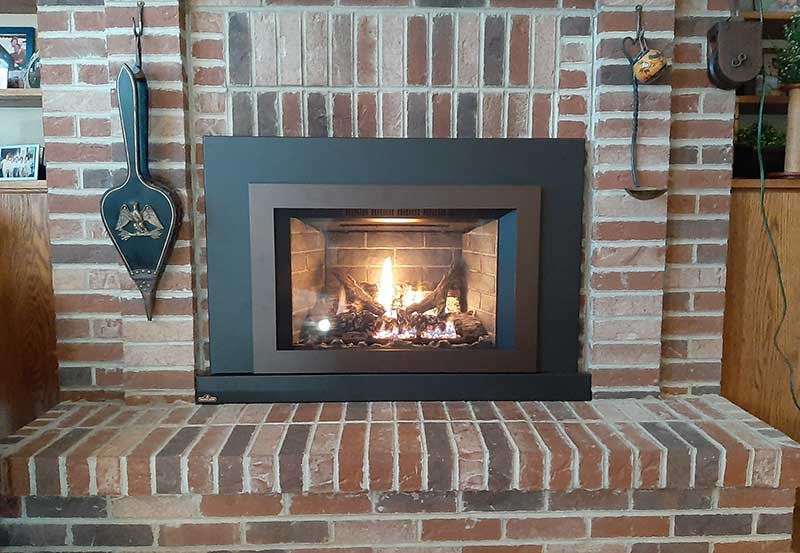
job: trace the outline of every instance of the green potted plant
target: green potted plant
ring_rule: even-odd
[[[787,45],[777,53],[776,63],[778,76],[789,96],[787,115],[786,148],[783,173],[770,176],[789,178],[800,178],[800,14],[793,16],[784,29],[784,37]]]
[[[756,145],[757,139],[758,125],[755,123],[749,126],[737,128],[734,138],[734,155],[733,174],[734,178],[758,178],[759,170]],[[765,125],[762,129],[762,149],[766,173],[778,173],[783,171],[786,134],[769,125]]]

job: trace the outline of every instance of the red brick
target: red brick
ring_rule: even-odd
[[[111,124],[109,120],[100,118],[82,118],[80,121],[80,133],[81,137],[106,137],[111,135]]]
[[[407,42],[408,46],[407,59],[407,81],[409,85],[424,85],[427,81],[427,23],[425,17],[421,16],[411,16],[407,22]]]
[[[496,519],[440,519],[436,520],[422,520],[422,541],[465,541],[496,540],[500,538],[500,520]]]
[[[155,27],[164,27],[179,26],[179,15],[177,6],[162,6],[154,7],[148,6],[144,8],[143,19],[150,22],[150,26]],[[136,9],[132,7],[107,7],[105,11],[106,17],[106,26],[109,28],[126,28],[130,27],[131,19],[136,13]]]
[[[560,70],[559,87],[562,89],[571,89],[584,88],[588,85],[586,73],[584,71],[572,70]]]
[[[76,31],[103,31],[106,29],[105,10],[93,12],[94,11],[77,11],[73,12],[74,23]]]
[[[561,540],[586,538],[587,534],[586,521],[578,517],[561,517],[557,518],[512,519],[507,522],[506,535],[512,539]]]
[[[548,489],[561,490],[567,489],[572,483],[573,478],[572,467],[573,451],[566,439],[560,432],[557,426],[553,424],[541,424],[536,426],[536,430],[550,452],[551,456],[550,469],[550,474],[546,476],[546,484]]]
[[[377,17],[373,16],[359,16],[356,23],[357,29],[357,34],[356,39],[358,60],[357,73],[357,79],[359,84],[364,85],[375,85],[377,82],[377,72],[376,68],[377,62]]]
[[[795,491],[791,489],[743,488],[724,488],[720,490],[718,503],[720,508],[733,508],[750,509],[755,507],[762,508],[790,508],[794,506],[795,502]]]
[[[451,426],[454,439],[456,443],[459,483],[460,489],[465,489],[477,490],[484,489],[484,455],[480,433],[474,424],[470,422],[453,422]]]
[[[530,79],[530,36],[531,18],[526,15],[516,15],[511,18],[511,26],[509,62],[509,83],[513,86],[528,86]]]
[[[415,491],[423,489],[422,482],[422,463],[421,430],[418,424],[414,423],[399,423],[397,427],[398,437],[398,473],[399,489],[402,491]]]
[[[174,525],[161,525],[159,532],[159,545],[174,546],[230,545],[240,543],[239,528],[239,523],[187,523]]]
[[[671,127],[671,134],[673,138],[728,138],[732,137],[733,125],[732,121],[702,120],[673,120]]]
[[[623,537],[663,537],[669,535],[670,518],[666,516],[618,516],[616,517],[607,517],[593,518],[591,524],[592,528],[591,533],[592,537],[610,538]]]
[[[792,544],[790,539],[779,539],[771,541],[749,541],[727,542],[719,542],[714,545],[714,553],[785,553],[791,551]]]
[[[149,519],[153,517],[153,513],[157,513],[161,519],[181,519],[194,517],[197,513],[197,498],[192,496],[130,497],[119,497],[111,499],[111,508],[112,516],[116,519]]]
[[[224,55],[224,47],[221,39],[203,39],[201,40],[197,40],[192,43],[192,56],[197,59],[207,59],[222,60]]]
[[[297,515],[338,514],[357,514],[370,513],[372,509],[371,501],[367,494],[360,494],[330,493],[332,494],[312,494],[296,495],[292,496],[290,512]]]
[[[42,121],[44,134],[49,137],[62,136],[75,136],[76,127],[74,118],[70,116],[63,116],[59,117],[53,116],[45,116]]]
[[[357,128],[359,137],[373,137],[377,136],[377,117],[376,119],[377,102],[375,94],[371,93],[359,93],[357,97]]]
[[[282,509],[281,496],[260,494],[256,495],[239,494],[237,495],[207,495],[202,497],[200,507],[202,515],[209,517],[248,517],[271,516],[279,514]]]
[[[38,13],[37,18],[37,24],[40,31],[52,32],[57,31],[69,31],[69,12],[51,12],[43,11]]]
[[[334,523],[334,529],[337,545],[356,544],[368,545],[373,544],[406,543],[416,542],[416,521],[410,520],[369,520],[359,521],[338,521]]]
[[[366,442],[366,424],[355,424],[351,423],[344,426],[339,453],[339,486],[342,491],[353,492],[359,491],[363,489],[362,478],[363,480],[363,465],[362,461]]]
[[[579,485],[585,489],[599,489],[603,484],[603,452],[599,445],[590,434],[582,425],[574,424],[564,424],[563,428],[578,449],[579,469]]]

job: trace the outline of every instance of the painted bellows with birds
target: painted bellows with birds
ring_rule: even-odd
[[[142,33],[141,14],[143,3],[139,2],[140,20],[138,25],[134,21],[134,30],[137,46],[136,64],[132,67],[124,63],[117,78],[117,91],[122,129],[128,168],[127,176],[123,182],[107,191],[101,200],[101,216],[109,236],[142,295],[147,319],[152,319],[157,287],[175,240],[181,218],[180,203],[173,198],[169,190],[152,179],[148,165],[148,91],[146,78],[142,70],[140,37]]]

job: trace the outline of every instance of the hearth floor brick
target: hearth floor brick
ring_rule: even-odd
[[[63,403],[0,444],[0,551],[177,551],[314,551],[428,551],[465,553],[519,551],[546,553],[788,553],[795,493],[800,481],[800,445],[717,395],[696,398],[599,400],[588,403],[532,402],[482,402],[256,405],[135,407],[114,403]]]

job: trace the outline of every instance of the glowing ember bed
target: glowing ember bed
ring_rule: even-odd
[[[498,216],[506,215],[510,210],[499,213],[492,210],[442,210],[435,216],[425,215],[425,210],[417,210],[417,217],[352,217],[344,210],[326,210],[327,217],[294,217],[290,218],[293,347],[308,348],[357,347],[412,348],[430,347],[495,348],[497,276]]]

